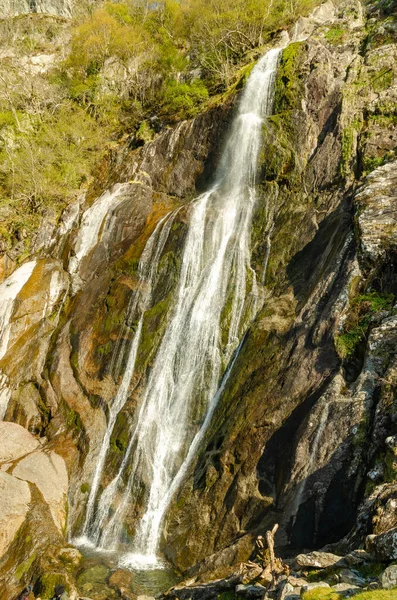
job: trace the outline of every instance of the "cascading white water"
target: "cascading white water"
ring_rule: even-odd
[[[168,215],[162,219],[149,239],[140,260],[138,267],[139,283],[131,298],[127,313],[127,321],[131,320],[139,311],[140,315],[139,322],[132,340],[127,362],[119,389],[109,411],[108,423],[98,458],[87,506],[83,536],[90,530],[90,539],[99,540],[102,523],[105,516],[103,511],[98,510],[94,525],[90,529],[90,525],[93,515],[95,502],[106,457],[109,448],[111,436],[119,413],[123,408],[129,396],[129,390],[134,371],[138,348],[141,336],[144,314],[149,306],[151,295],[155,282],[159,260],[176,214]],[[116,355],[123,355],[125,343],[121,342]],[[105,494],[100,500],[104,502]]]
[[[230,361],[249,323],[257,312],[261,298],[254,271],[250,268],[250,231],[256,199],[255,180],[262,137],[263,118],[272,110],[275,77],[280,50],[274,48],[262,58],[252,71],[241,99],[221,161],[214,186],[194,202],[191,208],[190,222],[183,253],[181,271],[171,315],[151,369],[122,463],[116,476],[97,499],[100,482],[111,435],[117,415],[126,402],[139,346],[139,339],[145,311],[149,305],[149,297],[140,300],[140,318],[138,327],[130,348],[127,365],[119,391],[110,410],[109,421],[90,494],[83,533],[95,546],[105,549],[116,549],[120,542],[127,511],[144,503],[145,511],[138,525],[134,541],[134,553],[124,558],[124,564],[140,567],[158,564],[157,554],[163,519],[173,495],[183,478],[206,430],[231,367]],[[148,243],[142,258],[141,279],[152,289],[160,256],[169,231],[168,222],[160,225]],[[219,388],[223,372],[229,364],[229,368]]]

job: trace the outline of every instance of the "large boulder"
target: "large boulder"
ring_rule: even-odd
[[[9,463],[19,459],[24,456],[37,449],[40,445],[37,439],[23,427],[15,423],[7,422],[0,422],[0,437],[1,441],[0,450],[0,465],[3,463]]]
[[[380,581],[382,588],[388,589],[392,588],[397,587],[397,565],[391,565],[387,567],[380,577]]]
[[[28,483],[19,480],[4,472],[0,471],[0,557],[4,555],[12,541],[13,541],[19,529],[23,523],[28,512],[31,499],[31,495]]]
[[[62,457],[54,452],[37,451],[30,454],[21,460],[13,470],[12,474],[18,478],[36,484],[43,497],[45,502],[48,504],[55,524],[60,531],[63,531],[66,525],[67,507],[68,475],[65,463]]]
[[[313,552],[306,554],[299,554],[295,559],[296,566],[302,568],[327,568],[332,566],[341,565],[341,566],[345,564],[342,557],[328,552],[313,551]]]
[[[395,560],[397,559],[397,527],[396,527],[386,532],[374,537],[371,541],[371,550],[377,555],[378,559],[385,562]]]

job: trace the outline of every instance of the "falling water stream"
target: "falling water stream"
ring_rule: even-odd
[[[126,349],[125,341],[117,344],[113,361],[118,364],[127,353],[127,359],[120,387],[109,410],[108,422],[92,483],[80,543],[90,544],[99,549],[117,550],[123,537],[123,529],[127,513],[144,505],[144,513],[138,524],[130,553],[123,556],[121,564],[137,568],[152,568],[159,564],[158,553],[163,521],[173,496],[181,483],[203,438],[242,343],[243,336],[262,303],[262,296],[250,263],[250,232],[256,200],[255,188],[258,158],[261,147],[263,119],[271,113],[274,95],[274,84],[280,49],[272,49],[262,58],[252,71],[245,88],[211,189],[196,199],[190,207],[189,225],[182,257],[180,274],[167,324],[139,403],[139,408],[129,434],[129,441],[119,470],[111,482],[102,491],[100,486],[112,434],[118,415],[131,395],[131,388],[145,314],[150,306],[158,275],[158,266],[176,214],[172,213],[161,221],[147,243],[138,268],[140,282],[131,299],[128,314],[135,317],[137,324],[133,338]]]

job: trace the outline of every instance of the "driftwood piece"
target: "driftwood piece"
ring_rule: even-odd
[[[275,579],[276,562],[275,558],[274,547],[274,537],[278,529],[279,525],[275,524],[272,530],[266,532],[266,540],[269,551],[270,557],[270,563],[271,571],[273,575],[273,579]]]

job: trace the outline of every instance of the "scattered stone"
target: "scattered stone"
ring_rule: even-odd
[[[386,532],[374,537],[368,535],[367,539],[369,546],[376,555],[378,559],[382,561],[389,562],[397,559],[397,527],[396,527]],[[370,536],[371,540],[368,539]]]
[[[297,587],[299,588],[304,586],[308,582],[304,579],[299,577],[293,576],[289,576],[288,579],[288,581],[294,588]]]
[[[156,599],[152,596],[144,595],[139,595],[137,598],[137,600],[154,600]]]
[[[292,596],[296,595],[294,591],[294,587],[286,580],[282,581],[280,586],[276,586],[280,589],[277,590],[276,596],[277,600],[286,600],[291,598],[291,594]]]
[[[365,540],[365,550],[369,552],[369,553],[372,552],[373,548],[373,542],[374,540],[377,536],[375,534],[371,534],[367,536]]]
[[[116,590],[120,594],[123,599],[128,600],[134,600],[137,596],[131,592],[131,585],[133,580],[133,576],[132,572],[123,569],[119,569],[112,573],[109,579],[109,583],[110,587]]]
[[[164,595],[165,598],[172,600],[176,599],[181,600],[215,600],[224,592],[233,592],[238,585],[241,585],[240,575],[235,574],[223,579],[214,580],[207,583],[204,583],[187,586],[183,583],[175,586],[168,590]],[[248,587],[260,587],[265,590],[264,586],[243,586],[244,589]]]
[[[266,592],[266,588],[261,585],[250,585],[238,584],[235,589],[237,595],[245,598],[255,600],[253,599],[263,598]]]
[[[357,586],[346,583],[340,583],[332,587],[332,590],[336,592],[341,596],[345,598],[348,598],[353,596],[358,593],[362,592],[362,588]]]
[[[367,581],[357,572],[351,569],[342,569],[339,574],[340,582],[344,584],[347,584],[360,587],[364,587]]]
[[[315,551],[307,554],[300,554],[295,558],[295,562],[299,567],[304,568],[326,568],[337,565],[343,566],[345,564],[343,558],[337,555],[331,553]]]
[[[61,549],[58,554],[58,557],[61,562],[67,563],[76,567],[82,562],[83,556],[80,551],[76,548],[71,547],[67,547]]]
[[[364,549],[358,549],[353,551],[344,557],[344,559],[349,566],[358,565],[369,563],[374,561],[374,557]]]
[[[302,591],[307,592],[305,591],[310,591],[319,588],[329,588],[331,587],[328,583],[321,581],[323,582],[307,583],[303,586],[302,587]]]
[[[380,584],[377,582],[371,582],[367,585],[366,590],[371,591],[376,590],[380,588]]]
[[[385,569],[379,578],[380,582],[382,588],[387,589],[397,587],[397,565],[391,565]]]

